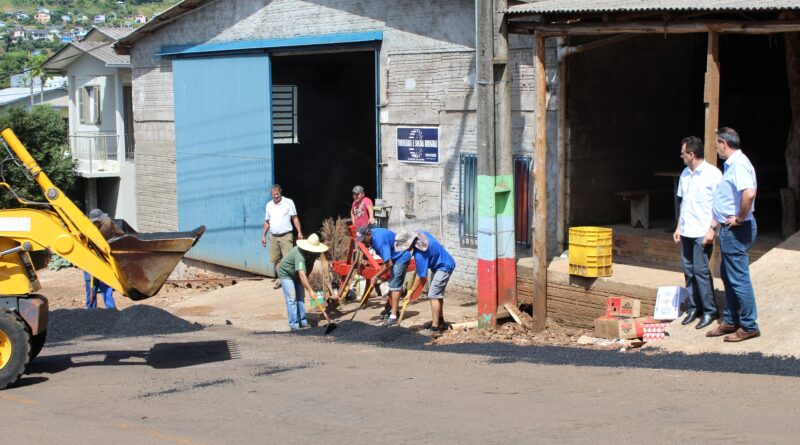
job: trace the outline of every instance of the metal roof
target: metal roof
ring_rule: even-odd
[[[106,64],[105,66],[126,68],[130,66],[130,57],[126,55],[119,55],[114,52],[112,48],[112,42],[94,42],[81,41],[79,42],[72,42],[66,45],[48,59],[43,65],[47,71],[63,71],[73,62],[82,55],[88,55],[97,59]]]
[[[105,35],[111,39],[116,41],[126,36],[131,33],[133,29],[126,28],[110,27],[97,27],[93,29],[95,29],[99,32]]]
[[[509,14],[542,14],[565,13],[602,13],[625,12],[672,11],[748,11],[755,12],[760,11],[793,10],[800,9],[800,0],[782,0],[595,0],[591,1],[581,0],[537,0],[531,2],[510,7],[505,12]]]
[[[0,90],[0,106],[8,105],[23,99],[28,99],[31,95],[31,91],[30,87],[13,87]],[[45,95],[53,91],[60,90],[66,95],[66,89],[62,86],[51,86],[49,87],[45,87],[43,91]],[[35,86],[33,95],[38,99],[38,95],[40,95],[40,88],[36,87]]]

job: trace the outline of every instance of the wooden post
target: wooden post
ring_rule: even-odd
[[[704,143],[705,143],[704,153],[706,162],[712,165],[717,165],[717,154],[715,149],[716,133],[719,122],[719,103],[720,81],[719,52],[719,34],[713,31],[708,33],[707,58],[707,65],[704,88],[705,118]]]
[[[537,31],[534,35],[534,65],[535,91],[537,98],[535,104],[535,138],[533,175],[534,173],[534,212],[532,229],[533,249],[533,331],[543,331],[546,327],[547,306],[546,301],[547,279],[547,263],[546,240],[547,229],[546,208],[547,200],[546,177],[546,127],[547,87],[545,65],[545,37]]]

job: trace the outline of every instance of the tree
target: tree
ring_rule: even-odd
[[[29,55],[28,62],[29,67],[28,72],[28,76],[31,82],[31,105],[33,105],[33,89],[34,79],[39,79],[40,83],[40,104],[44,102],[44,96],[43,94],[46,81],[49,76],[42,66],[49,56],[43,53],[33,55]]]
[[[11,128],[39,165],[52,181],[59,188],[68,196],[72,196],[75,188],[75,162],[69,153],[67,139],[67,123],[50,105],[37,105],[27,110],[21,107],[13,107],[0,116],[0,129]],[[32,180],[25,176],[23,169],[11,162],[2,162],[0,170],[0,179],[10,185],[20,197],[30,200],[44,202],[45,199],[39,186]],[[19,207],[15,199],[7,193],[1,193],[0,198],[0,208]],[[9,156],[4,152],[3,160]]]

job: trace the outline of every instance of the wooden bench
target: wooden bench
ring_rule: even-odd
[[[615,192],[615,194],[621,197],[625,201],[630,201],[631,209],[630,208],[631,227],[642,227],[649,230],[650,224],[650,195],[671,192],[667,189],[647,189],[645,190],[632,190]]]

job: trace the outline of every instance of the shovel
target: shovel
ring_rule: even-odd
[[[324,335],[327,335],[335,329],[337,328],[337,324],[333,322],[328,315],[324,306],[324,298],[321,302],[316,295],[310,297],[315,301],[316,305],[327,321],[326,329],[325,330]]]
[[[373,284],[370,284],[365,291],[360,301],[359,305],[356,309],[351,318],[350,321],[353,321],[358,311],[363,307],[371,292],[373,288]]]

